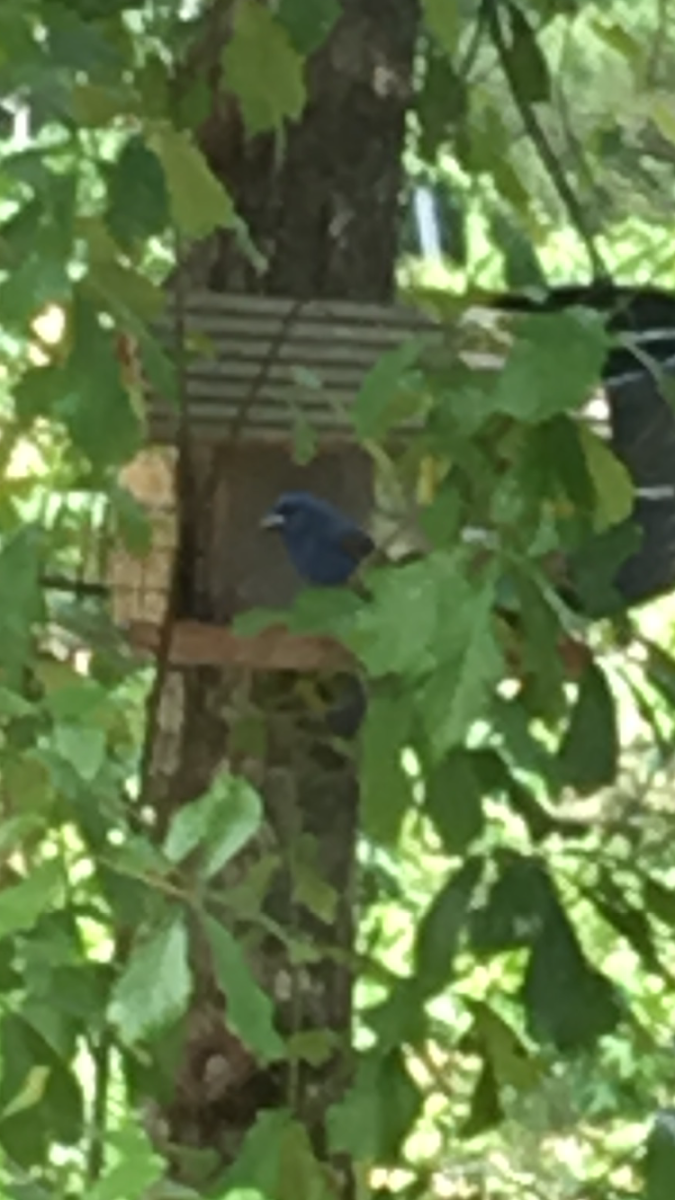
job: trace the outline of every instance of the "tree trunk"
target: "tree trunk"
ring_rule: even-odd
[[[248,774],[262,791],[267,816],[261,837],[241,855],[221,885],[229,889],[267,859],[274,864],[263,903],[264,914],[300,945],[314,944],[315,954],[293,961],[285,940],[268,932],[251,953],[253,970],[276,1004],[279,1027],[287,1036],[311,1030],[333,1031],[334,1045],[321,1065],[259,1067],[227,1028],[226,1004],[213,979],[208,954],[198,933],[194,937],[198,984],[174,1095],[162,1112],[171,1145],[216,1152],[219,1169],[235,1160],[243,1138],[263,1109],[287,1107],[305,1126],[317,1156],[327,1162],[324,1115],[348,1082],[354,936],[354,880],[358,787],[352,756],[327,739],[325,729],[293,676],[257,674],[253,680],[234,670],[200,668],[172,674],[166,685],[153,767],[159,827],[180,805],[203,792],[222,766]],[[198,55],[213,88],[213,109],[201,132],[201,143],[214,172],[223,178],[269,267],[258,277],[230,235],[221,235],[198,253],[188,268],[192,283],[223,291],[254,291],[293,297],[388,301],[394,292],[403,145],[417,26],[417,0],[342,0],[342,15],[329,39],[308,66],[309,101],[303,119],[290,129],[282,155],[270,137],[245,138],[234,109],[219,93],[218,66],[220,50],[211,27]],[[303,485],[335,498],[359,517],[368,517],[371,469],[356,448],[322,449],[312,465],[299,469],[283,446],[259,448],[244,439],[234,447],[195,447],[192,466],[196,485],[187,509],[182,615],[223,622],[250,602],[245,578],[238,575],[233,546],[260,537],[259,563],[281,553],[256,532],[254,519],[282,488]],[[334,1177],[339,1194],[351,1196],[350,1171],[339,1169]]]

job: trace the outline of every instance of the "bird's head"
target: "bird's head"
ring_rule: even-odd
[[[262,529],[279,531],[298,575],[308,582],[319,585],[334,586],[344,584],[354,572],[359,563],[373,549],[372,541],[352,520],[328,502],[308,492],[289,492],[281,495],[261,523]]]

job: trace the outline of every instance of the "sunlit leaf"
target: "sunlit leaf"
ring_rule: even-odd
[[[493,408],[527,422],[543,421],[558,413],[577,409],[589,398],[599,381],[609,342],[601,316],[584,311],[522,318],[514,323],[517,338],[504,368],[499,374],[492,403]]]
[[[174,219],[183,234],[194,237],[204,237],[218,228],[231,227],[237,222],[232,201],[221,182],[213,175],[202,153],[186,133],[158,123],[152,127],[147,137],[147,144],[161,162],[165,175]]]
[[[596,494],[595,517],[595,528],[599,531],[629,518],[634,505],[634,488],[629,472],[603,440],[582,425],[578,431],[590,476],[593,482]]]
[[[32,928],[39,916],[48,910],[62,895],[64,883],[61,865],[55,860],[51,860],[35,867],[27,878],[14,886],[6,887],[0,890],[0,939],[18,931]]]
[[[417,338],[407,340],[401,345],[382,355],[368,373],[354,402],[352,416],[357,437],[363,441],[382,438],[401,419],[414,413],[418,402],[416,393],[407,380],[407,372],[418,362],[424,343],[422,339]]]
[[[105,761],[106,747],[106,736],[104,730],[96,726],[87,726],[80,723],[68,723],[64,721],[57,724],[54,730],[54,746],[58,754],[71,765],[77,774],[86,782],[93,782]]]
[[[400,1049],[393,1049],[383,1057],[375,1053],[363,1056],[358,1069],[355,1084],[344,1099],[329,1112],[329,1137],[332,1150],[336,1153],[343,1152],[361,1161],[376,1161],[385,1164],[397,1162],[402,1142],[411,1132],[422,1108],[423,1098],[408,1072]]]
[[[188,941],[184,918],[175,915],[170,923],[150,936],[139,940],[134,947],[129,960],[115,986],[109,1012],[110,1019],[127,1043],[138,1042],[168,1026],[183,1014],[189,1001],[192,987],[192,979],[188,961]]]
[[[216,978],[225,998],[227,1025],[257,1057],[260,1061],[267,1062],[284,1057],[284,1044],[275,1027],[273,1003],[256,982],[241,946],[225,927],[209,919],[205,925],[213,957]]]
[[[164,852],[170,861],[178,863],[199,848],[203,853],[203,874],[208,878],[222,869],[250,840],[258,829],[262,815],[262,805],[257,792],[243,779],[223,771],[217,777],[208,792],[196,800],[184,805],[174,814],[164,844]]]
[[[223,55],[223,64],[228,86],[238,98],[245,123],[250,134],[254,134],[282,127],[287,120],[297,120],[303,112],[306,97],[303,60],[294,48],[283,24],[257,0],[245,0],[237,6],[234,15],[232,36],[228,39]]]
[[[429,30],[433,33],[439,44],[449,55],[455,55],[460,29],[460,14],[457,6],[444,0],[422,0],[422,9],[425,22]]]

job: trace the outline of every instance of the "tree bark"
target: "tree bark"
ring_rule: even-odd
[[[303,1061],[295,1068],[257,1065],[227,1028],[226,1001],[215,984],[207,950],[197,930],[194,955],[198,982],[173,1096],[162,1111],[168,1144],[186,1149],[215,1151],[220,1169],[235,1160],[243,1138],[263,1108],[287,1107],[304,1123],[318,1158],[328,1161],[324,1116],[349,1081],[354,939],[354,874],[359,786],[351,752],[330,739],[292,672],[248,673],[236,668],[199,667],[171,672],[164,693],[153,765],[157,823],[160,832],[178,807],[204,791],[222,766],[249,775],[262,790],[266,816],[263,834],[239,858],[220,885],[231,889],[267,857],[275,863],[263,902],[264,915],[299,944],[314,946],[314,954],[294,963],[285,940],[268,932],[251,953],[254,971],[277,1005],[279,1027],[287,1036],[310,1030],[331,1030],[335,1045],[320,1067]],[[309,99],[303,119],[289,130],[282,156],[270,137],[246,138],[234,108],[220,90],[217,10],[197,55],[214,91],[211,112],[199,136],[210,165],[226,184],[269,266],[257,276],[230,234],[221,234],[195,256],[189,267],[190,282],[217,290],[262,292],[293,297],[387,301],[394,295],[404,135],[411,90],[418,0],[342,0],[342,14],[330,37],[308,66]],[[370,466],[354,447],[321,451],[309,468],[297,468],[284,446],[261,449],[246,442],[245,434],[236,447],[194,447],[192,474],[196,482],[187,513],[181,618],[225,622],[250,602],[251,538],[260,537],[257,566],[281,554],[257,534],[253,520],[282,487],[310,486],[346,505],[358,518],[367,518],[371,497]],[[350,1170],[334,1162],[336,1195],[351,1196]],[[298,886],[301,877],[327,885],[321,906]],[[249,561],[247,572],[237,571],[239,558]],[[243,730],[258,729],[252,745]]]

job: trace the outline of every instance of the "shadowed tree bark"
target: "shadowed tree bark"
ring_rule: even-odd
[[[287,1107],[303,1122],[318,1156],[326,1162],[325,1113],[342,1093],[349,1077],[354,923],[354,875],[358,788],[352,755],[327,741],[323,721],[301,695],[293,675],[257,673],[253,680],[235,669],[196,668],[170,674],[164,689],[152,766],[158,827],[163,828],[178,806],[203,792],[222,765],[246,774],[261,788],[267,813],[263,833],[239,858],[220,883],[224,895],[255,878],[267,921],[263,935],[254,919],[234,923],[238,937],[259,930],[247,943],[256,975],[276,1003],[279,1028],[290,1037],[309,1030],[330,1031],[329,1052],[321,1065],[258,1065],[227,1028],[226,1000],[217,988],[205,941],[195,929],[194,956],[198,981],[173,1094],[161,1109],[167,1142],[173,1146],[214,1152],[219,1168],[235,1159],[243,1137],[263,1109]],[[224,233],[198,249],[186,268],[192,285],[228,292],[246,291],[293,297],[386,301],[393,297],[401,183],[401,159],[417,30],[417,0],[341,0],[342,13],[330,37],[308,66],[309,101],[302,120],[289,129],[282,154],[270,136],[247,138],[233,102],[224,92],[219,63],[226,26],[225,6],[213,8],[185,73],[207,75],[212,93],[211,113],[200,130],[200,142],[214,172],[225,182],[268,265],[262,274],[256,274],[231,235]],[[341,502],[356,516],[367,519],[371,496],[370,467],[355,447],[323,448],[310,467],[296,467],[286,446],[256,446],[244,436],[232,444],[225,433],[220,446],[193,446],[189,493],[182,496],[183,528],[181,615],[222,623],[254,600],[286,598],[288,578],[280,549],[257,534],[257,520],[280,489],[301,483]],[[237,547],[260,537],[259,561],[264,563],[264,588],[257,590],[236,569]],[[342,1197],[352,1195],[348,1164],[331,1163],[333,1186]],[[293,958],[287,940],[314,949]]]

